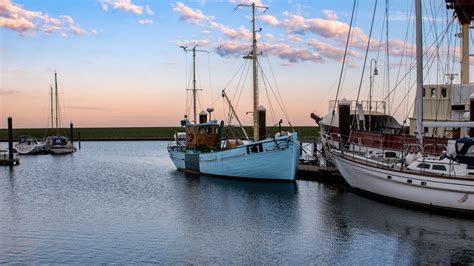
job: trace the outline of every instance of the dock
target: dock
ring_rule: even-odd
[[[8,152],[8,150],[7,149],[3,149],[1,150],[0,151],[0,165],[3,166],[10,166],[19,165],[20,163],[20,162],[19,158],[15,157],[13,159],[9,159]]]

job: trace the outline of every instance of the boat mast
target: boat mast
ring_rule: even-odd
[[[264,9],[264,12],[269,8],[265,6],[257,6],[253,1],[251,5],[247,4],[240,4],[236,7],[245,6],[252,7],[252,51],[251,56],[245,56],[244,59],[252,59],[253,63],[253,137],[254,141],[258,141],[260,137],[259,134],[259,118],[258,114],[259,100],[258,83],[257,48],[257,43],[256,32],[257,34],[256,26],[255,9],[258,8]],[[257,31],[259,32],[262,30],[260,29]]]
[[[53,131],[54,127],[54,123],[53,106],[53,87],[51,83],[50,90],[50,110],[51,124],[51,128]]]
[[[416,102],[416,136],[419,144],[423,146],[423,135],[424,131],[423,124],[423,66],[422,28],[422,13],[421,0],[415,0],[415,4],[416,36],[416,73],[417,79]]]
[[[56,115],[55,119],[56,127],[56,134],[59,135],[59,118],[58,111],[59,107],[58,100],[58,92],[57,77],[57,73],[55,70],[55,107]]]
[[[193,90],[192,88],[193,96],[193,114],[194,124],[197,124],[197,98],[196,79],[196,52],[202,52],[209,53],[208,51],[204,50],[196,49],[197,45],[195,45],[191,50],[193,52]],[[179,46],[187,53],[190,49],[187,48],[189,47],[184,46]]]

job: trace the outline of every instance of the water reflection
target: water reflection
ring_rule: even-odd
[[[22,164],[10,170],[0,167],[0,263],[95,264],[99,263],[230,264],[383,264],[473,263],[474,221],[464,220],[409,210],[378,202],[348,192],[346,187],[328,185],[315,182],[277,183],[250,182],[189,175],[176,171],[167,156],[165,142],[83,142],[81,150],[72,156],[34,156],[22,157]]]

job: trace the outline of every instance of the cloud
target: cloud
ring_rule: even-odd
[[[300,36],[296,35],[289,34],[288,36],[288,40],[291,42],[296,43],[298,43],[302,41],[302,38]]]
[[[181,2],[177,2],[174,6],[173,11],[177,13],[179,15],[179,19],[183,21],[189,22],[194,24],[198,24],[210,20],[210,18],[204,15],[201,10],[197,9],[193,9],[187,6]]]
[[[230,0],[231,3],[236,4],[245,4],[249,5],[253,3],[255,3],[256,6],[265,6],[263,2],[260,0]]]
[[[148,6],[147,4],[145,9],[147,14],[151,16],[154,15],[154,11],[151,9],[149,5]]]
[[[153,20],[149,19],[141,19],[143,20],[139,20],[138,23],[142,25],[149,25],[153,24]]]
[[[275,56],[283,60],[286,60],[291,63],[297,63],[309,61],[317,63],[323,63],[324,61],[320,54],[311,51],[303,48],[295,48],[291,47],[287,44],[281,43],[276,43],[274,44],[267,44],[261,45],[261,51],[270,55]],[[232,41],[226,41],[221,43],[216,50],[217,53],[222,56],[231,56],[238,57],[249,53],[250,49],[250,44],[246,43],[239,43]]]
[[[143,7],[138,5],[133,4],[131,0],[101,0],[101,4],[104,11],[108,11],[109,7],[111,7],[114,9],[120,9],[126,12],[131,12],[137,15],[141,15],[143,12]]]
[[[331,10],[323,10],[324,18],[328,20],[338,20],[338,18],[335,12]]]
[[[44,34],[48,35],[54,32],[58,32],[62,35],[66,34],[66,32],[72,32],[77,35],[82,35],[87,33],[87,31],[74,24],[72,17],[66,15],[62,15],[57,18],[52,17],[40,11],[34,11],[28,10],[19,5],[14,3],[9,0],[0,0],[0,27],[7,28],[15,31],[24,36],[35,36],[37,31],[43,32]]]
[[[278,26],[280,22],[279,22],[277,18],[271,15],[261,15],[263,16],[259,16],[259,19],[266,24],[272,26]]]
[[[320,53],[323,57],[325,57],[338,61],[342,61],[344,55],[345,49],[337,47],[336,46],[325,43],[322,42],[316,39],[311,39],[306,43],[310,46],[316,51]],[[349,55],[353,57],[355,57],[359,56],[359,53],[354,51],[349,51]]]
[[[194,46],[208,46],[210,45],[210,41],[205,39],[200,39],[202,40],[198,40],[180,41],[175,42],[180,46],[187,46],[185,47]]]

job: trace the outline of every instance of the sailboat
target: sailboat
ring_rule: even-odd
[[[50,152],[53,154],[64,154],[71,153],[75,151],[75,147],[70,139],[64,136],[60,135],[59,103],[58,95],[57,74],[55,71],[55,83],[54,98],[55,108],[53,108],[53,92],[52,87],[50,92],[51,94],[51,119],[52,129],[56,134],[45,138],[45,147],[46,151]],[[54,121],[53,118],[53,113],[55,113]]]
[[[175,134],[175,141],[168,146],[169,156],[177,169],[186,172],[213,176],[259,180],[294,181],[299,158],[300,149],[297,132],[283,132],[271,137],[265,137],[265,118],[261,116],[265,111],[263,107],[259,105],[258,94],[257,59],[257,42],[255,24],[255,9],[260,8],[268,9],[267,7],[252,5],[238,5],[252,7],[252,23],[253,35],[252,50],[249,55],[244,58],[253,60],[253,140],[248,137],[233,107],[224,90],[222,92],[222,96],[229,106],[233,116],[242,128],[245,139],[229,138],[224,135],[224,121],[218,124],[217,120],[207,120],[206,112],[200,114],[198,124],[196,109],[196,85],[195,68],[196,46],[192,49],[193,55],[193,115],[194,121],[189,121],[186,115],[181,124],[185,129],[185,141],[182,140],[183,134]],[[208,108],[209,116],[214,109]],[[186,51],[187,47],[181,47]]]
[[[15,145],[15,148],[18,153],[23,155],[27,155],[39,154],[44,153],[45,149],[45,145],[34,137],[29,135],[23,135],[18,137],[18,144]]]
[[[352,188],[377,196],[434,209],[439,209],[464,213],[474,213],[474,93],[470,97],[470,121],[446,122],[423,121],[423,61],[421,0],[415,0],[416,22],[416,66],[417,86],[415,103],[416,107],[416,127],[415,131],[417,143],[406,144],[399,150],[381,148],[382,152],[378,154],[372,153],[369,147],[362,145],[353,145],[341,139],[337,140],[338,144],[333,136],[325,135],[329,150],[329,155],[344,178]],[[468,49],[469,35],[468,30],[473,14],[472,1],[447,1],[448,8],[454,8],[462,27],[462,56],[461,77],[463,85],[469,88],[469,56]],[[469,133],[471,137],[462,138],[455,141],[449,141],[445,151],[442,155],[430,155],[424,135],[426,129],[434,127],[459,128],[459,127],[470,128]],[[344,113],[349,114],[348,110]]]

